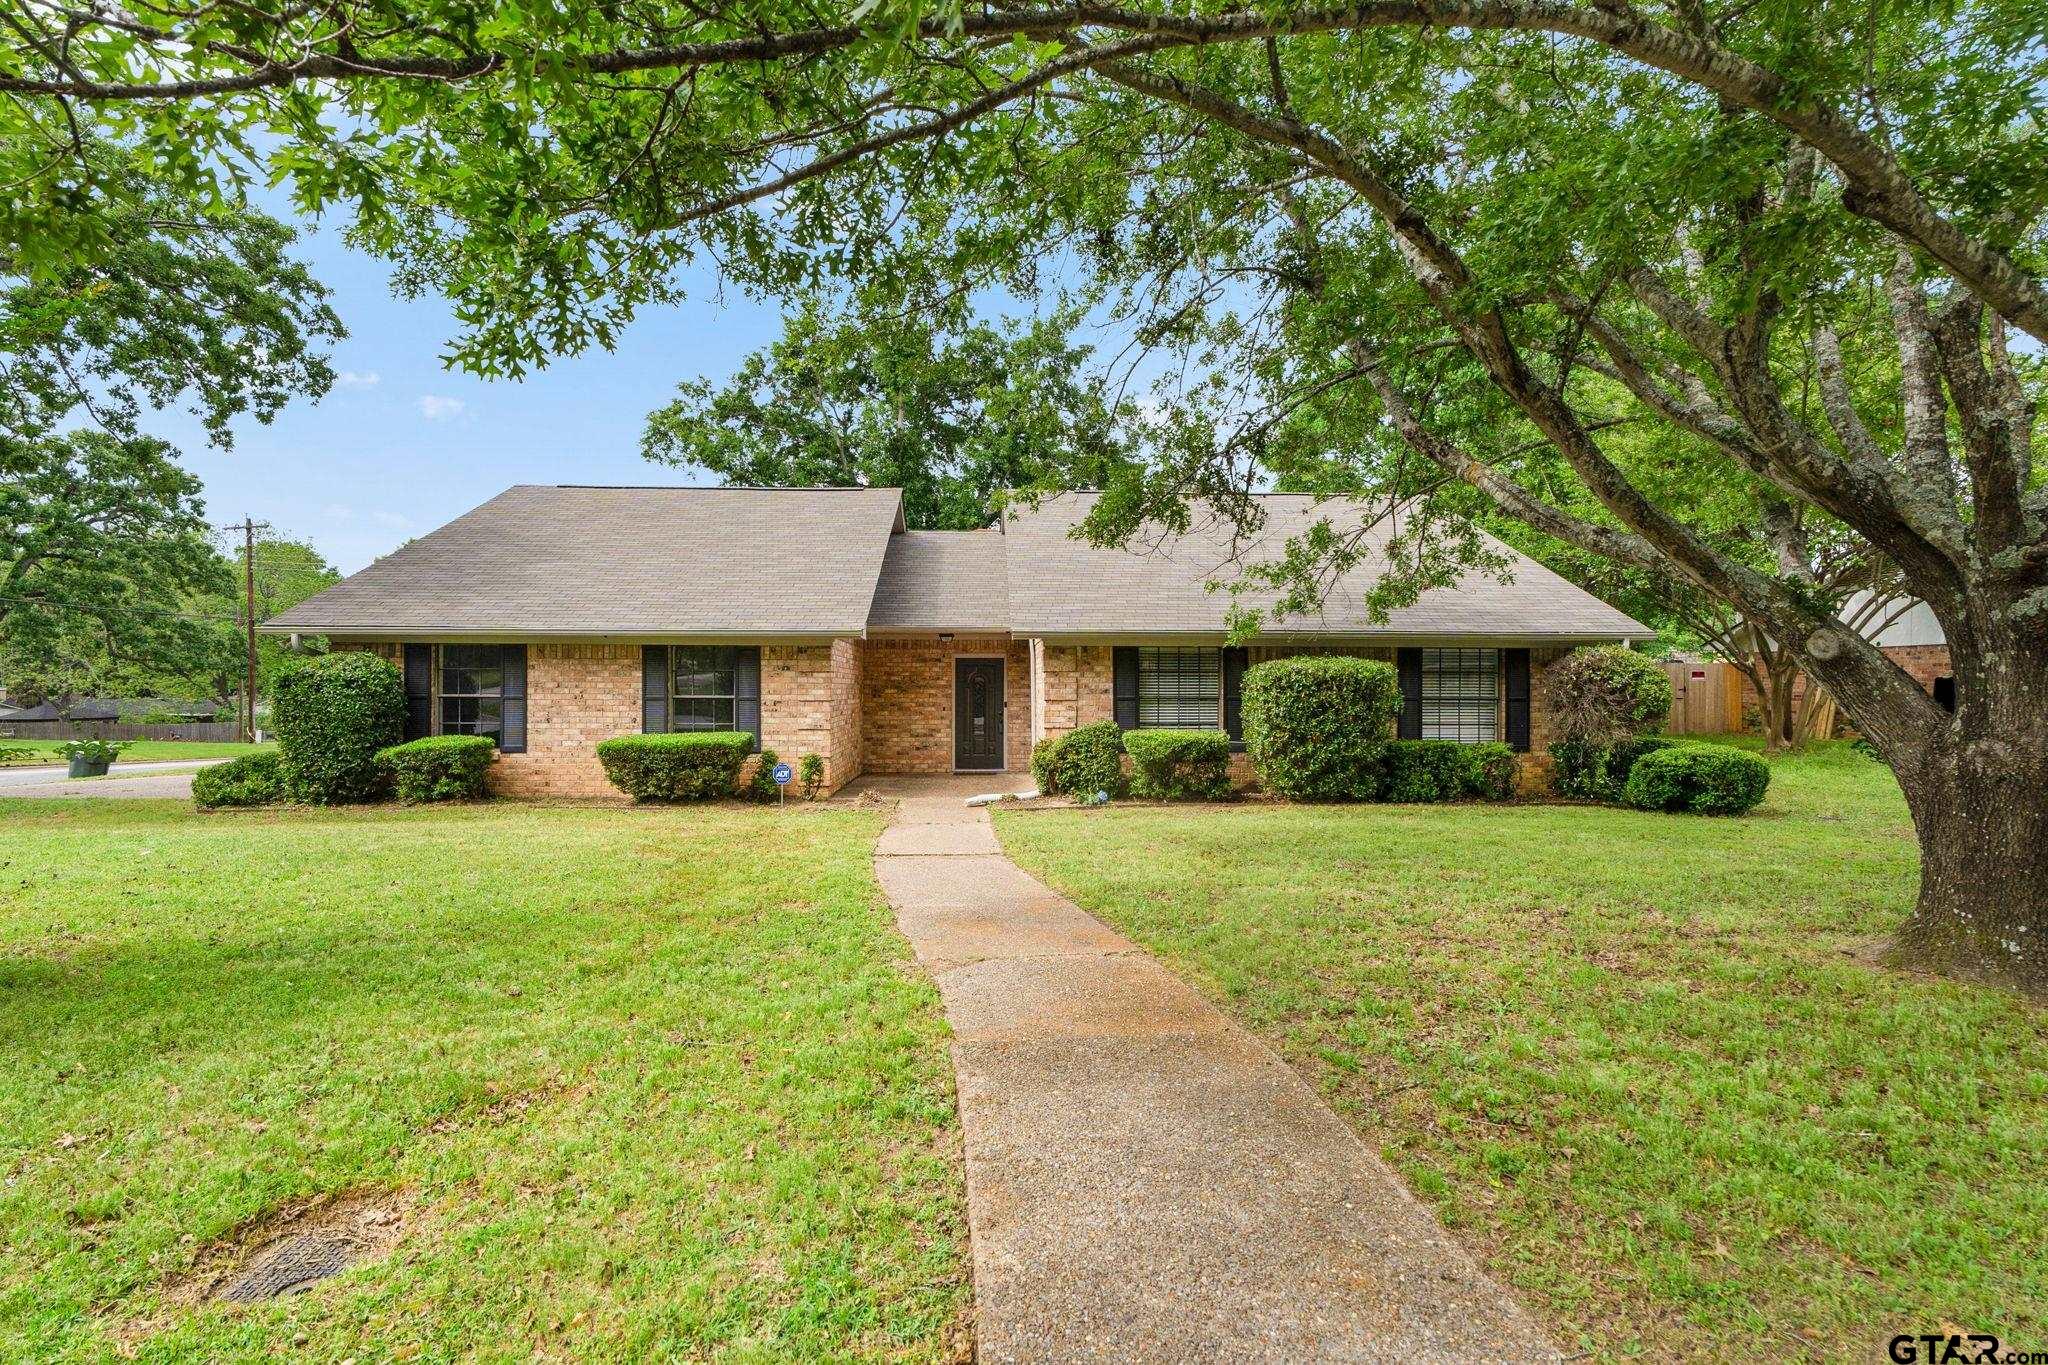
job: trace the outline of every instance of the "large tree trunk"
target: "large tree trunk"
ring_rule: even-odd
[[[2028,733],[1964,744],[1897,768],[1915,825],[1921,851],[1921,883],[1916,908],[1897,934],[1892,957],[1898,965],[2010,985],[2037,996],[2048,996],[2048,715],[2040,715]]]
[[[1892,955],[1896,964],[2012,986],[2048,998],[2048,649],[1995,618],[1981,627],[1968,620],[1949,630],[1958,686],[1955,714],[1919,702],[1926,695],[1915,685],[1906,708],[1872,696],[1868,708],[1851,707],[1840,685],[1835,695],[1886,757],[1898,778],[1915,824],[1921,855],[1921,885],[1915,910],[1897,934]],[[1852,664],[1841,680],[1853,692],[1862,680]],[[1829,670],[1850,660],[1816,660]]]

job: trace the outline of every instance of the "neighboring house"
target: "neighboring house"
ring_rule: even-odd
[[[979,532],[906,531],[897,489],[516,487],[264,624],[265,632],[325,635],[334,649],[373,649],[403,669],[411,733],[491,733],[501,745],[492,785],[504,794],[611,795],[593,748],[606,737],[645,731],[745,729],[785,759],[819,753],[830,790],[861,774],[1024,770],[1034,741],[1092,722],[1222,728],[1238,739],[1242,672],[1261,659],[1304,650],[1363,653],[1398,664],[1404,693],[1401,733],[1542,749],[1550,732],[1543,679],[1550,664],[1576,644],[1649,638],[1653,632],[1532,561],[1496,545],[1514,566],[1507,583],[1475,573],[1374,625],[1362,597],[1381,572],[1368,560],[1337,581],[1316,619],[1278,621],[1247,648],[1225,648],[1229,594],[1207,586],[1235,574],[1227,535],[1202,529],[1135,550],[1096,549],[1070,537],[1093,495],[1063,494]],[[1241,551],[1251,563],[1324,517],[1345,518],[1344,505],[1270,494],[1262,539]]]
[[[1843,608],[1842,619],[1853,624],[1867,618],[1872,625],[1862,631],[1883,653],[1913,677],[1942,704],[1954,709],[1954,679],[1949,647],[1943,629],[1931,608],[1922,601],[1903,602],[1899,600],[1872,606],[1869,594],[1860,592],[1852,595]]]

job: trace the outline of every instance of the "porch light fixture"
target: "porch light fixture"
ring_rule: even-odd
[[[941,644],[952,643],[955,637],[953,633],[940,633],[937,638]]]

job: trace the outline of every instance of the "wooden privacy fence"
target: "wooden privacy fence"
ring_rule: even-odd
[[[1673,685],[1673,701],[1665,732],[1672,734],[1727,734],[1743,732],[1743,678],[1739,671],[1727,661],[1680,656],[1666,661],[1664,665]]]
[[[0,740],[36,740],[57,741],[73,739],[102,738],[113,740],[179,740],[217,742],[232,742],[241,739],[240,725],[234,721],[171,724],[135,724],[92,721],[11,721],[0,718]]]

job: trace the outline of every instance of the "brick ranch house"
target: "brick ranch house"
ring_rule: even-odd
[[[1094,548],[1068,534],[1093,503],[1090,493],[1059,495],[980,531],[906,531],[896,490],[517,486],[264,624],[270,634],[324,635],[335,649],[371,649],[401,666],[409,700],[409,734],[490,733],[503,750],[491,783],[501,795],[615,796],[593,751],[600,740],[633,732],[744,729],[785,759],[820,754],[830,791],[860,775],[1024,771],[1034,742],[1090,722],[1224,729],[1238,739],[1242,672],[1261,659],[1302,651],[1358,653],[1398,664],[1404,693],[1401,733],[1542,750],[1550,735],[1544,681],[1549,665],[1578,644],[1648,638],[1649,629],[1510,549],[1508,582],[1475,574],[1373,624],[1362,592],[1379,576],[1370,558],[1336,582],[1318,618],[1280,622],[1247,647],[1225,647],[1228,595],[1207,585],[1232,576],[1228,536],[1198,528],[1127,551]],[[1267,495],[1261,543],[1272,547],[1345,509],[1303,496]]]

